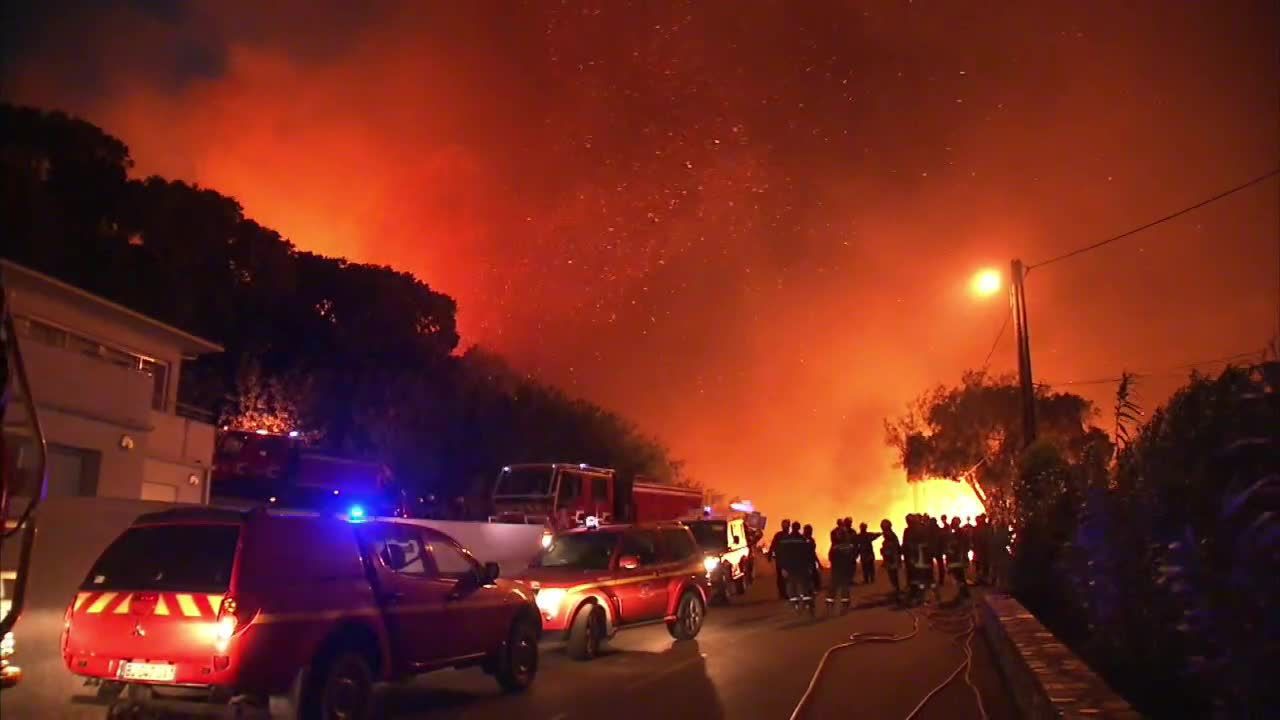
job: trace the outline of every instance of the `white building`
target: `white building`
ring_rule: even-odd
[[[37,410],[49,448],[49,496],[106,497],[192,503],[207,502],[215,429],[200,412],[178,406],[177,397],[183,361],[223,350],[220,346],[17,264],[0,259],[4,279]],[[34,485],[34,446],[22,399],[14,390],[3,425],[9,457],[4,460],[16,466],[26,495]]]

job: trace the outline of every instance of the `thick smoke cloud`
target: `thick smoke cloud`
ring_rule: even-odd
[[[1003,303],[976,303],[963,292],[971,271],[1019,256],[1034,260],[1130,227],[1276,166],[1279,21],[1275,5],[1234,3],[1193,6],[1063,2],[985,9],[970,3],[463,3],[335,3],[190,2],[44,3],[13,19],[3,78],[10,99],[77,112],[131,143],[138,170],[192,180],[236,196],[252,215],[308,249],[411,269],[459,300],[464,340],[494,346],[522,367],[630,415],[670,445],[708,486],[753,498],[775,517],[800,515],[822,526],[838,513],[872,521],[909,498],[882,443],[881,421],[920,391],[982,362],[1005,311]],[[1033,275],[1031,309],[1037,374],[1048,381],[1108,377],[1124,369],[1155,369],[1260,347],[1275,330],[1276,190],[1273,183],[1128,242]],[[1164,374],[1144,384],[1144,401],[1154,406],[1179,380]],[[1012,345],[1006,337],[992,369],[1011,368]],[[1108,385],[1079,387],[1106,405]]]

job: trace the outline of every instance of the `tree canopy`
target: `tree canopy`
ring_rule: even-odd
[[[128,146],[90,123],[61,113],[0,104],[0,227],[6,257],[221,344],[227,351],[186,365],[179,401],[210,409],[230,424],[262,426],[282,416],[326,450],[385,459],[408,482],[435,495],[463,494],[510,462],[559,460],[589,462],[667,480],[679,479],[679,466],[658,443],[619,416],[512,371],[500,358],[476,348],[459,355],[455,300],[406,272],[301,251],[277,232],[246,217],[240,203],[214,190],[158,177],[132,179]]]
[[[916,398],[901,417],[885,421],[886,443],[897,451],[899,464],[911,480],[932,477],[970,482],[990,511],[1008,510],[1017,462],[1024,446],[1019,386],[1011,376],[993,377],[983,371],[966,372],[957,386],[938,386]],[[1110,442],[1105,432],[1090,423],[1096,411],[1090,402],[1080,396],[1039,387],[1035,392],[1039,437],[1062,449],[1073,462],[1090,457],[1105,463],[1111,454]]]

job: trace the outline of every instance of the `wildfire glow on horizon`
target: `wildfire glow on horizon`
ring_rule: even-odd
[[[883,440],[883,419],[901,414],[912,398],[989,360],[993,374],[1014,368],[1013,332],[991,347],[1008,307],[970,295],[999,293],[1000,273],[968,286],[979,263],[1042,259],[1131,228],[1266,171],[1280,155],[1274,63],[1280,40],[1280,4],[1203,3],[1173,11],[1158,3],[1021,3],[975,22],[971,3],[601,3],[586,11],[572,3],[445,4],[202,0],[168,3],[78,3],[50,0],[16,15],[9,30],[22,40],[0,67],[9,100],[79,114],[129,144],[139,178],[156,172],[236,196],[251,217],[280,231],[301,249],[406,269],[457,300],[464,343],[480,343],[505,355],[521,370],[617,411],[671,447],[693,477],[726,496],[750,497],[769,518],[804,516],[820,528],[839,514],[875,525],[887,515],[899,529],[914,499]],[[1274,329],[1275,186],[1258,187],[1095,253],[1033,272],[1026,282],[1037,381],[1102,378],[1256,349]],[[969,517],[980,507],[964,485],[931,480],[919,510]],[[1154,409],[1186,376],[1172,373],[1142,379],[1143,401]],[[1102,409],[1113,406],[1111,385],[1072,386]]]

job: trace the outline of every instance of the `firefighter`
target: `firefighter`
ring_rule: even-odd
[[[767,557],[770,562],[774,563],[778,595],[780,600],[787,600],[789,596],[787,591],[785,579],[781,564],[777,559],[777,554],[781,539],[791,534],[790,533],[791,524],[789,519],[782,519],[780,529],[773,537],[768,550]]]
[[[798,612],[806,607],[813,613],[813,553],[806,538],[800,532],[801,524],[797,521],[791,525],[791,532],[779,540],[777,552],[777,565],[780,574],[785,578],[787,595],[794,609]]]
[[[816,550],[816,541],[813,535],[813,526],[806,523],[803,527],[802,534],[808,545],[811,561],[813,584],[813,589],[817,591],[821,590],[821,568]]]
[[[1013,538],[1012,531],[1007,523],[1000,521],[992,524],[990,551],[990,581],[992,585],[1003,588],[1007,584],[1009,577],[1010,559],[1009,548]]]
[[[967,581],[968,555],[970,546],[968,534],[962,525],[959,517],[952,519],[947,538],[947,549],[946,553],[948,569],[957,584],[957,599],[967,599],[970,595]]]
[[[882,520],[880,526],[883,539],[880,551],[883,559],[884,569],[889,579],[895,601],[901,602],[901,593],[899,572],[902,556],[902,547],[896,534],[893,530],[891,521],[887,518]]]
[[[873,533],[868,531],[867,523],[860,523],[857,539],[858,552],[862,567],[863,580],[865,584],[872,585],[875,580],[875,571],[874,542],[882,533]]]
[[[837,600],[841,604],[840,611],[843,615],[850,608],[852,585],[855,573],[856,559],[856,537],[851,528],[845,526],[845,522],[841,521],[832,532],[832,544],[829,553],[829,560],[831,568],[831,586],[826,599],[828,614],[833,614]]]
[[[933,560],[937,575],[937,584],[940,588],[946,584],[946,574],[945,553],[947,529],[937,518],[932,518],[926,515]]]
[[[990,546],[992,542],[992,531],[985,514],[980,514],[977,518],[977,522],[973,531],[973,543],[974,561],[977,583],[985,586],[990,580]]]
[[[902,541],[907,562],[908,602],[914,604],[924,599],[925,594],[932,590],[936,597],[938,592],[935,582],[933,550],[933,522],[926,515],[909,515]]]

